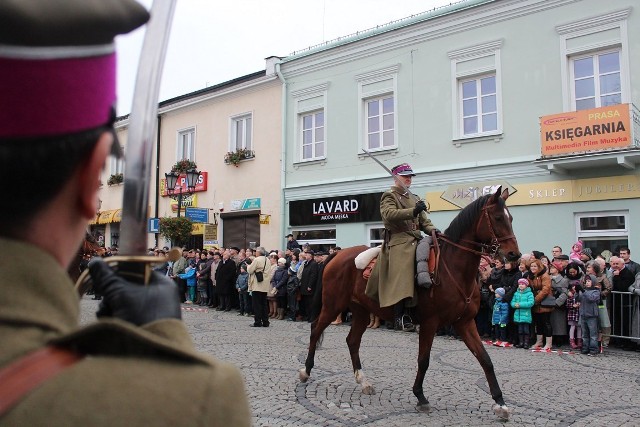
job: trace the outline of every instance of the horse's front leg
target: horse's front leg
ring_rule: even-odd
[[[309,341],[308,354],[305,363],[305,367],[299,370],[299,378],[301,382],[305,382],[310,378],[311,371],[314,366],[314,361],[315,353],[324,331],[340,312],[336,307],[325,307],[323,306],[319,316],[316,320],[311,323],[310,342]]]
[[[418,401],[417,409],[426,413],[429,409],[429,404],[428,399],[424,396],[423,385],[424,379],[430,363],[430,354],[437,327],[438,319],[434,318],[432,319],[420,320],[419,342],[418,363],[417,375],[412,390],[414,395],[417,397]]]
[[[478,360],[484,372],[490,389],[491,395],[495,402],[492,409],[496,415],[502,419],[506,420],[510,417],[510,412],[504,401],[502,392],[499,386],[492,362],[482,343],[475,324],[474,320],[464,320],[454,325],[456,331],[468,348]]]
[[[369,321],[369,313],[365,308],[358,304],[352,304],[350,308],[352,313],[352,321],[350,331],[346,339],[347,344],[349,348],[355,379],[357,383],[361,385],[362,394],[370,395],[375,394],[375,390],[371,383],[368,381],[362,369],[359,352],[362,337],[367,328],[366,327]]]

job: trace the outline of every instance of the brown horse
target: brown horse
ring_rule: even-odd
[[[474,320],[480,306],[480,296],[477,276],[481,256],[500,254],[511,258],[521,255],[512,228],[512,218],[505,203],[509,193],[500,189],[495,194],[483,196],[470,204],[459,213],[444,233],[438,236],[439,251],[434,284],[430,290],[417,289],[418,304],[416,314],[420,326],[419,339],[418,371],[412,390],[418,401],[417,409],[429,410],[429,403],[423,392],[423,381],[428,368],[433,340],[438,328],[447,325],[453,325],[457,333],[482,366],[494,401],[493,410],[500,418],[509,419],[509,410],[505,404],[494,370],[493,364],[480,339]],[[321,298],[316,298],[314,312],[320,315],[312,322],[308,355],[304,367],[299,371],[300,381],[307,382],[314,364],[315,351],[323,332],[339,313],[348,308],[352,311],[352,324],[346,340],[349,348],[356,382],[361,385],[363,394],[375,394],[373,386],[367,381],[362,370],[359,354],[360,343],[371,313],[385,320],[393,319],[393,306],[380,308],[378,303],[365,295],[366,281],[354,263],[355,257],[368,248],[364,245],[344,249],[328,258],[324,269]]]

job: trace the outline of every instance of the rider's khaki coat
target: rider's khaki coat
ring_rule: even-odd
[[[383,222],[387,233],[391,233],[388,240],[384,243],[376,264],[367,283],[366,294],[370,297],[379,301],[381,307],[390,306],[407,297],[415,297],[416,293],[414,284],[416,267],[415,256],[417,243],[422,237],[420,231],[430,234],[435,227],[423,211],[417,218],[413,216],[413,210],[418,199],[415,195],[396,186],[393,187],[382,195],[380,209]]]

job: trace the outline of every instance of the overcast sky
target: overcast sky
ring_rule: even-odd
[[[239,0],[227,1],[205,0],[179,0],[176,7],[162,80],[159,101],[165,100],[265,69],[265,57],[272,56],[286,56],[295,51],[330,40],[449,4],[458,0]],[[137,68],[144,32],[143,28],[130,34],[118,37],[116,43],[118,54],[118,116],[130,113]],[[140,0],[148,9],[153,0]]]

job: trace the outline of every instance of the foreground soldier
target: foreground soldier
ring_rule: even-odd
[[[404,163],[395,167],[391,171],[396,183],[381,196],[380,210],[385,229],[385,238],[380,254],[367,284],[366,292],[367,296],[378,300],[381,307],[394,306],[395,329],[411,332],[414,328],[407,309],[415,304],[413,300],[415,295],[416,247],[418,241],[422,238],[421,230],[429,236],[433,230],[437,230],[424,212],[427,208],[425,202],[419,199],[408,190],[411,185],[414,174],[410,164]]]
[[[98,260],[89,266],[96,290],[105,295],[98,315],[101,320],[85,328],[78,328],[79,299],[65,270],[76,253],[89,220],[95,216],[100,175],[114,143],[112,126],[115,95],[115,59],[113,37],[136,28],[148,20],[148,12],[132,0],[8,0],[0,2],[0,178],[4,184],[4,198],[13,208],[0,211],[0,426],[178,426],[196,424],[231,426],[250,425],[250,413],[240,372],[233,366],[196,352],[183,323],[176,288],[171,280],[155,272],[148,288],[126,282]],[[15,367],[35,356],[43,358],[21,373]],[[28,176],[15,186],[14,178]],[[33,380],[42,373],[44,380]]]

